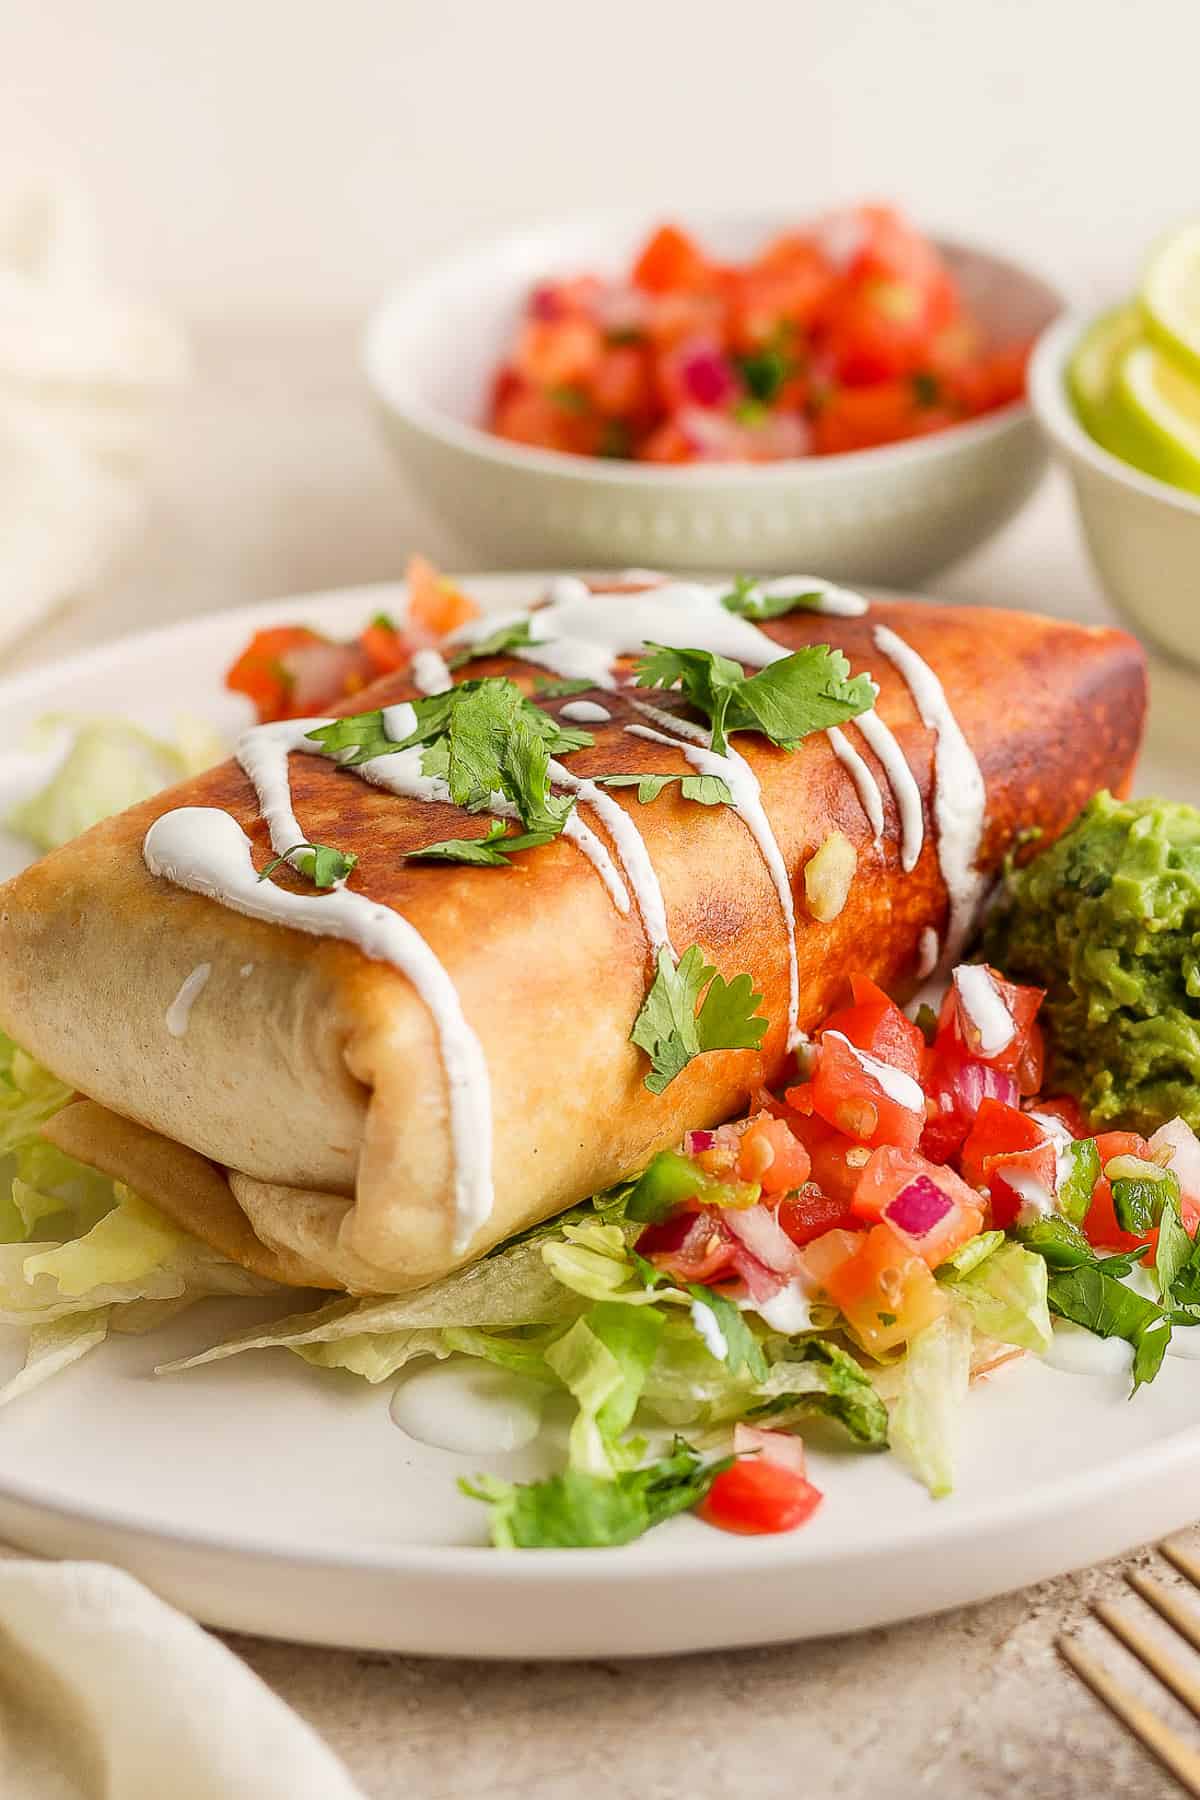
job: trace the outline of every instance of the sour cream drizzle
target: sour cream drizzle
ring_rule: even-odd
[[[978,1039],[979,1053],[985,1057],[997,1055],[1011,1043],[1015,1035],[1015,1023],[988,970],[981,965],[962,965],[954,970],[953,981],[961,1004]]]
[[[274,883],[259,881],[249,839],[231,815],[219,809],[186,807],[163,814],[147,832],[143,853],[149,872],[255,919],[353,943],[370,959],[391,963],[409,979],[433,1016],[447,1081],[454,1160],[455,1219],[454,1252],[461,1255],[492,1210],[492,1117],[489,1074],[480,1042],[464,1016],[457,993],[445,969],[415,928],[399,912],[340,886],[322,895],[295,894]]]
[[[730,742],[723,757],[711,750],[711,734],[706,729],[644,701],[632,700],[631,705],[644,716],[653,719],[663,730],[636,725],[626,726],[628,732],[681,750],[686,759],[700,771],[725,780],[733,797],[733,808],[754,837],[775,885],[785,923],[789,959],[788,1048],[799,1042],[798,1024],[799,990],[794,901],[787,866],[762,801],[760,786],[752,768]]]
[[[850,774],[872,831],[874,843],[878,844],[882,837],[884,826],[884,816],[882,795],[873,774],[865,761],[838,727],[829,727],[826,734],[835,755]]]
[[[205,962],[196,966],[184,980],[177,994],[166,1011],[165,1022],[167,1030],[173,1037],[181,1039],[187,1034],[192,1008],[206,985],[212,973],[212,964]]]
[[[893,793],[899,815],[901,831],[900,840],[901,867],[905,873],[911,872],[920,858],[924,840],[924,817],[920,791],[904,752],[891,731],[875,710],[856,716],[854,722],[883,767]]]
[[[605,707],[589,700],[578,700],[569,702],[561,708],[561,716],[577,723],[586,724],[608,722],[614,715]]]
[[[410,668],[412,681],[422,695],[430,696],[448,691],[453,684],[452,674],[442,654],[436,648],[421,648],[414,653]]]
[[[887,1096],[897,1104],[912,1112],[924,1113],[925,1095],[916,1080],[904,1071],[875,1057],[853,1045],[840,1031],[826,1031],[823,1036],[839,1040],[850,1051],[865,1073],[872,1077]]]
[[[873,633],[876,646],[892,662],[907,683],[924,725],[936,733],[934,764],[934,813],[938,829],[937,845],[940,868],[949,895],[950,915],[942,961],[955,963],[968,936],[975,917],[985,880],[975,868],[985,821],[986,787],[977,761],[949,705],[941,681],[920,655],[891,629],[880,624]]]

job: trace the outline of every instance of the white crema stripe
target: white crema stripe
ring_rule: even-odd
[[[882,837],[884,826],[884,815],[882,795],[872,772],[861,756],[838,727],[829,727],[826,734],[836,757],[850,774],[872,831],[874,841],[878,843]]]
[[[787,1044],[792,1049],[800,1039],[798,1028],[799,989],[794,900],[787,866],[762,801],[760,785],[750,765],[730,743],[724,757],[711,750],[711,733],[701,727],[646,702],[634,699],[630,704],[645,717],[653,719],[664,729],[656,732],[644,726],[630,725],[625,730],[680,749],[687,760],[702,772],[724,779],[732,793],[733,808],[755,839],[775,887],[786,927],[789,963],[789,997],[787,1021]]]
[[[421,648],[414,653],[410,670],[412,681],[422,695],[431,696],[448,691],[453,685],[452,673],[441,653],[436,648]]]
[[[976,865],[986,817],[986,788],[979,765],[953,713],[938,676],[911,646],[885,625],[874,628],[875,643],[904,677],[925,727],[936,732],[933,807],[938,833],[938,858],[950,903],[950,917],[942,955],[944,963],[955,963],[972,929],[985,882]]]
[[[251,842],[233,817],[218,809],[189,807],[167,812],[151,826],[144,843],[144,859],[151,873],[247,916],[319,936],[333,937],[353,943],[369,958],[391,964],[408,978],[431,1013],[438,1036],[448,1092],[455,1193],[454,1254],[461,1255],[493,1209],[491,1086],[482,1046],[463,1014],[457,992],[444,967],[414,927],[399,912],[340,886],[322,895],[295,894],[274,883],[260,881],[253,862]]]
[[[674,955],[670,940],[664,899],[658,877],[640,832],[635,823],[617,802],[589,779],[576,776],[559,761],[550,758],[549,772],[553,782],[576,795],[578,802],[590,806],[608,830],[634,893],[647,936],[654,952],[666,947]]]
[[[924,1113],[925,1095],[916,1080],[904,1071],[854,1046],[840,1031],[827,1031],[822,1036],[836,1039],[848,1048],[861,1068],[874,1079],[887,1096],[897,1104],[912,1112]]]
[[[883,767],[894,796],[900,820],[900,845],[901,867],[905,873],[911,872],[919,860],[924,841],[924,815],[919,787],[901,747],[893,734],[875,710],[870,710],[857,716],[854,722]]]

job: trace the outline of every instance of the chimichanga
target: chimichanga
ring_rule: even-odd
[[[1022,830],[1058,834],[1097,788],[1126,784],[1139,746],[1145,701],[1142,653],[1127,635],[1018,614],[881,600],[858,612],[851,597],[829,589],[814,609],[746,617],[721,607],[721,590],[679,586],[598,594],[568,581],[508,636],[504,653],[468,662],[459,679],[507,675],[565,728],[573,720],[595,739],[551,764],[555,796],[576,798],[569,828],[496,868],[404,859],[429,844],[503,829],[448,802],[445,776],[410,749],[348,770],[290,725],[261,728],[231,761],[101,825],[0,888],[0,1025],[84,1097],[51,1123],[56,1142],[132,1185],[199,1236],[251,1268],[285,1280],[368,1292],[412,1288],[637,1170],[688,1128],[726,1119],[789,1066],[789,1044],[827,1013],[851,969],[901,994],[965,938],[988,881]],[[632,658],[646,641],[727,656],[749,670],[828,642],[879,686],[874,710],[786,749],[740,728],[725,754],[681,696],[631,686]],[[647,1054],[630,1038],[662,950],[673,961],[694,945],[727,981],[749,974],[769,1023],[760,1046],[695,1054],[659,1094],[646,1088]],[[357,858],[347,883],[324,892],[288,865],[259,881],[269,860],[303,842]],[[380,709],[375,736],[395,742],[412,723],[413,682],[395,676],[358,698],[355,710]],[[701,804],[674,779],[652,798],[592,778],[625,774],[724,778],[730,803]],[[841,833],[839,892],[811,910],[803,874],[834,833]],[[427,697],[441,687],[436,658],[422,672]],[[572,676],[595,691],[561,695]]]

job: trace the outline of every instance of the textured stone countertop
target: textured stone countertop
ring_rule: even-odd
[[[753,1794],[763,1800],[874,1800],[875,1796],[955,1795],[967,1800],[1092,1800],[1097,1793],[1165,1800],[1178,1789],[1064,1669],[1052,1646],[1059,1629],[1078,1626],[1097,1645],[1102,1634],[1086,1613],[1094,1597],[1124,1593],[1123,1569],[1156,1561],[1168,1583],[1177,1578],[1149,1551],[964,1611],[860,1636],[792,1646],[650,1661],[502,1665],[329,1651],[240,1638],[228,1640],[261,1676],[320,1730],[373,1800],[415,1796],[422,1800],[545,1800],[558,1795],[669,1800]],[[451,537],[406,496],[377,435],[357,376],[352,325],[217,328],[197,333],[197,376],[166,428],[144,532],[98,591],[81,598],[0,663],[4,673],[152,624],[271,596],[393,577],[414,545],[453,568],[463,561]],[[1065,491],[1056,477],[1002,537],[930,587],[948,596],[1102,619],[1108,616],[1077,541]],[[1121,1651],[1104,1650],[1135,1687],[1142,1677]],[[1176,690],[1187,678],[1165,669],[1156,678]],[[1183,1710],[1163,1697],[1159,1710],[1179,1723]]]

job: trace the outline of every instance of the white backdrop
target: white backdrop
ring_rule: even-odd
[[[1196,124],[1200,79],[1199,0],[750,0],[725,8],[696,0],[346,0],[0,0],[0,148],[18,144],[75,164],[97,194],[116,272],[195,316],[357,310],[412,261],[487,227],[590,206],[795,205],[798,215],[835,197],[896,196],[925,219],[1014,248],[1089,301],[1128,281],[1142,246],[1162,226],[1200,211]]]

